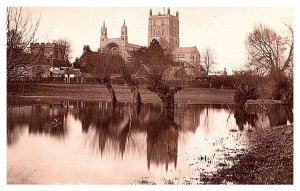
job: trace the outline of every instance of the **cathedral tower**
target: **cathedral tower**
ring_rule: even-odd
[[[103,21],[103,26],[101,28],[100,45],[101,48],[101,44],[106,40],[107,40],[107,27],[105,25],[105,21]]]
[[[124,22],[121,28],[121,40],[125,40],[123,41],[128,42],[128,40],[127,27],[125,23],[125,19],[124,18]]]
[[[163,48],[168,48],[166,49],[172,50],[179,47],[179,13],[177,10],[176,15],[171,15],[169,7],[166,14],[164,10],[162,15],[160,12],[156,15],[153,14],[151,8],[149,12],[148,34],[148,45],[150,45],[150,43],[154,38],[158,40]]]

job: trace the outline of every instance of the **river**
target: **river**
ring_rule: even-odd
[[[292,120],[291,115],[281,105],[257,106],[251,106],[252,111],[242,116],[236,114],[232,105],[223,104],[209,105],[177,105],[173,112],[163,111],[160,104],[150,103],[144,104],[139,110],[129,106],[125,103],[113,110],[108,102],[74,101],[68,101],[60,104],[16,106],[8,106],[7,113],[7,172],[9,184],[152,184],[194,184],[201,183],[201,174],[213,173],[223,166],[231,166],[229,157],[233,157],[246,151],[248,147],[248,138],[249,133],[265,128],[272,128],[273,126],[289,124]]]

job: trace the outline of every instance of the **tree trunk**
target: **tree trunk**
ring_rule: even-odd
[[[176,94],[172,93],[166,93],[168,94],[163,94],[159,96],[163,103],[163,107],[166,109],[174,109],[175,103],[175,98],[174,98],[175,96],[174,95]]]
[[[141,95],[140,97],[139,88],[137,87],[131,87],[130,90],[131,88],[132,98],[132,104],[137,106],[138,107],[142,104]]]
[[[115,93],[114,89],[113,89],[111,84],[109,83],[107,83],[106,86],[107,89],[110,94],[113,108],[115,108],[118,103],[118,101],[115,95]]]
[[[293,108],[293,90],[291,87],[286,94],[287,94],[285,100],[283,100],[283,103],[292,108]]]
[[[245,109],[245,104],[247,100],[246,99],[242,99],[238,101],[236,101],[235,105],[236,103],[236,108],[244,111]]]
[[[174,122],[174,107],[172,108],[164,107],[163,110],[161,117],[162,117],[167,120],[170,121]]]
[[[254,88],[250,89],[246,88],[243,86],[241,87],[239,87],[235,93],[234,98],[235,103],[235,107],[238,109],[240,109],[244,110],[245,108],[245,103],[249,100],[251,99],[256,100],[258,97],[255,92],[255,90]]]

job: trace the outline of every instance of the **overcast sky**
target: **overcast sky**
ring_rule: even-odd
[[[279,33],[284,34],[286,30],[283,22],[290,23],[293,21],[292,8],[285,7],[261,8],[263,7],[255,8],[190,8],[170,7],[172,16],[178,9],[179,13],[180,32],[180,47],[197,46],[200,53],[208,46],[216,52],[218,65],[217,70],[223,70],[225,67],[229,71],[243,67],[246,61],[245,40],[256,24],[261,23],[269,26],[273,28]],[[33,8],[27,8],[27,11],[34,16],[41,14],[41,21],[38,33],[38,42],[52,42],[52,40],[63,38],[71,42],[72,49],[71,60],[73,60],[81,55],[83,46],[88,44],[94,50],[98,49],[100,45],[100,30],[104,19],[108,29],[108,38],[119,38],[123,21],[125,18],[128,29],[128,38],[130,43],[141,45],[147,45],[148,31],[148,27],[149,7],[137,8],[117,7],[87,8],[40,8],[37,7]],[[159,11],[163,12],[163,7],[152,7],[154,15]]]

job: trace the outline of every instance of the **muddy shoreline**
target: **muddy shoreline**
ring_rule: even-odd
[[[231,167],[223,163],[218,164],[221,168],[216,172],[212,174],[206,174],[199,172],[199,176],[195,177],[177,177],[170,179],[156,180],[150,177],[142,177],[131,184],[144,184],[148,185],[163,184],[184,184],[188,185],[192,184],[217,185],[223,184],[248,185],[290,185],[294,183],[293,178],[293,125],[283,125],[281,126],[272,127],[259,132],[253,132],[249,133],[249,148],[233,157],[228,156],[227,160],[233,163]],[[200,162],[199,157],[197,162]]]
[[[285,125],[281,126],[271,127],[258,132],[253,132],[249,134],[250,148],[246,153],[235,158],[230,159],[235,162],[232,167],[228,168],[225,167],[221,169],[215,174],[211,176],[203,176],[202,181],[206,184],[222,184],[226,183],[241,184],[293,184],[293,125]]]

